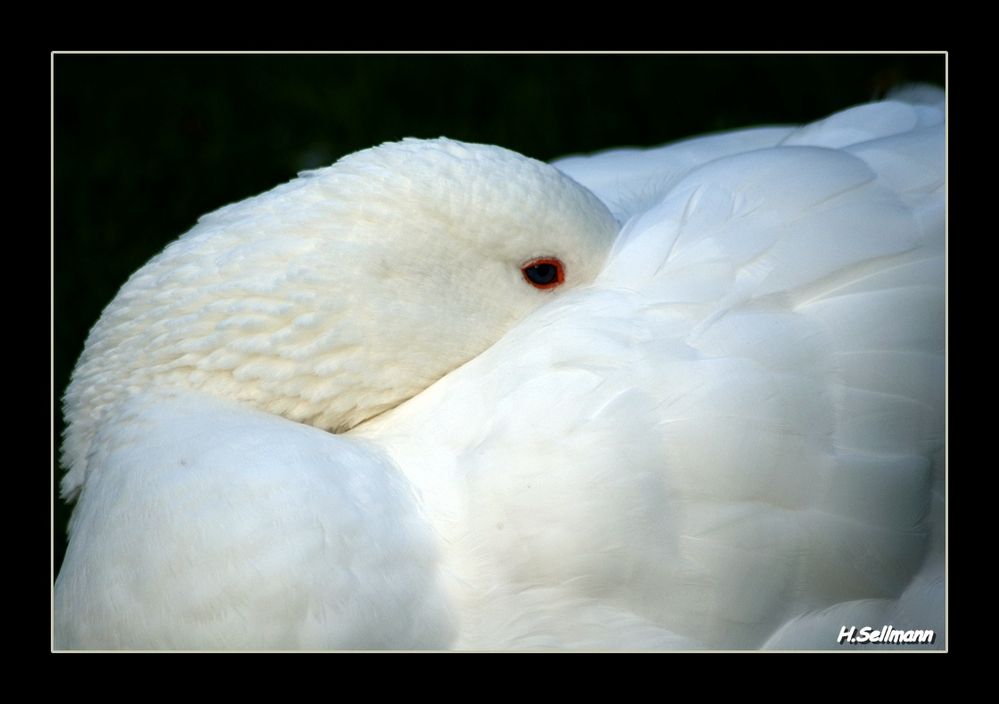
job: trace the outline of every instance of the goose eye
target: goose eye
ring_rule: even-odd
[[[522,265],[521,270],[526,281],[537,289],[548,289],[556,287],[564,282],[564,268],[562,263],[558,258],[549,257],[532,260]]]

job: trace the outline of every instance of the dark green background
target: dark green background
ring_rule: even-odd
[[[54,306],[54,392],[60,398],[89,329],[128,275],[194,223],[199,215],[291,179],[298,170],[328,164],[346,153],[405,136],[453,138],[501,145],[540,159],[621,146],[650,146],[705,132],[761,124],[801,123],[882,95],[893,86],[910,80],[945,84],[944,55],[456,55],[166,55],[59,55],[54,56],[55,295]],[[62,563],[67,508],[58,501],[55,526],[56,569]],[[56,443],[63,424],[56,418]]]

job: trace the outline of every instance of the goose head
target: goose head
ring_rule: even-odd
[[[64,496],[73,497],[86,479],[86,459],[100,427],[112,420],[123,402],[139,394],[192,390],[249,404],[264,411],[339,433],[402,403],[493,344],[521,318],[563,290],[591,282],[601,268],[619,226],[596,196],[551,166],[499,147],[442,140],[407,139],[355,153],[263,194],[212,212],[138,271],[125,284],[92,329],[65,396]]]

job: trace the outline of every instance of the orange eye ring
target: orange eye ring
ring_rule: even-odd
[[[541,257],[527,262],[520,267],[526,282],[538,289],[552,289],[565,282],[564,264],[556,257]]]

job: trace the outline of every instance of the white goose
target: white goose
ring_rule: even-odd
[[[647,151],[621,151],[555,162],[559,170],[496,147],[414,139],[370,149],[210,215],[130,278],[94,327],[67,392],[64,495],[76,499],[68,551],[55,588],[55,647],[62,649],[456,649],[837,648],[841,627],[933,629],[943,645],[944,135],[942,93],[925,105],[896,100],[854,108],[800,129],[766,128],[706,137]]]

